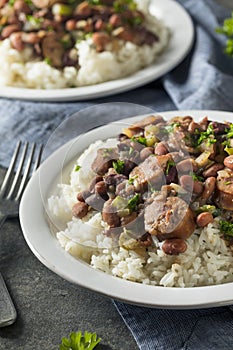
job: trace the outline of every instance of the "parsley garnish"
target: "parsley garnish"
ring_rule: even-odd
[[[137,205],[139,201],[140,195],[138,193],[134,195],[135,196],[130,199],[129,200],[127,205],[128,209],[132,210],[133,211],[135,210]]]
[[[168,175],[169,172],[172,167],[175,166],[175,162],[170,160],[168,160],[167,163],[165,171],[165,175]]]
[[[228,236],[233,237],[233,224],[229,222],[221,220],[220,219],[219,225],[220,223],[220,229],[224,234]]]
[[[233,138],[233,124],[230,124],[229,127],[229,129],[226,129],[226,138],[229,139]]]
[[[197,215],[204,212],[208,212],[212,214],[215,217],[219,216],[220,214],[221,216],[221,209],[217,208],[213,205],[209,205],[208,204],[204,205],[200,207],[195,211]]]
[[[197,139],[197,144],[198,146],[203,142],[207,140],[209,145],[215,143],[216,143],[217,140],[215,139],[214,130],[212,125],[208,125],[207,130],[200,133],[199,136],[198,141]]]
[[[226,18],[223,23],[222,27],[217,28],[216,31],[217,33],[225,35],[225,36],[227,39],[225,48],[224,52],[228,55],[232,57],[233,57],[233,12],[231,18]]]
[[[113,161],[113,167],[117,173],[122,173],[124,169],[124,164],[125,164],[123,160],[116,160],[118,161]]]
[[[146,138],[142,136],[138,136],[138,137],[133,136],[131,139],[132,141],[137,142],[143,145],[147,146],[147,139]]]
[[[59,345],[59,349],[62,350],[90,350],[94,349],[101,340],[102,339],[97,337],[96,333],[92,333],[85,331],[83,335],[81,331],[77,331],[79,332],[71,332],[71,333],[68,338],[64,337],[62,339],[62,344]]]
[[[174,130],[175,128],[180,126],[180,123],[176,122],[169,124],[163,127],[163,132],[167,134],[174,132]]]
[[[51,58],[47,57],[44,58],[45,63],[51,66],[52,65],[52,61]]]
[[[138,175],[136,175],[131,178],[129,178],[128,182],[129,184],[133,184],[135,179],[138,178]]]
[[[113,4],[114,10],[121,13],[127,10],[128,9],[132,11],[135,11],[137,9],[137,5],[135,1],[133,0],[115,0]]]
[[[196,173],[190,172],[189,175],[192,176],[193,180],[195,181],[199,181],[203,182],[204,180],[204,178],[200,176],[195,174]]]
[[[75,170],[73,171],[78,172],[81,168],[81,166],[80,165],[76,165]]]

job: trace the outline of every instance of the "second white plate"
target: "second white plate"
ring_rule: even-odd
[[[75,100],[79,101],[102,97],[112,95],[130,90],[146,84],[161,77],[175,67],[183,60],[190,50],[192,46],[194,35],[194,29],[192,21],[189,15],[180,4],[173,0],[162,0],[164,1],[151,0],[150,9],[151,13],[162,19],[170,29],[172,36],[168,47],[153,65],[141,70],[134,74],[128,77],[107,82],[96,85],[74,88],[40,90],[42,89],[30,89],[10,87],[0,87],[0,96],[2,97],[41,101],[64,101]]]

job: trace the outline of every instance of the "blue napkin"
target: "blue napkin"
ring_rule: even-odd
[[[233,59],[226,57],[223,51],[225,42],[223,37],[215,33],[215,28],[221,24],[224,18],[231,16],[230,12],[210,0],[181,0],[180,2],[185,7],[192,17],[195,25],[196,35],[194,46],[190,54],[181,65],[163,79],[164,87],[178,109],[200,109],[233,110]],[[138,345],[141,350],[233,350],[233,306],[195,310],[175,310],[151,309],[129,305],[115,301],[116,306],[127,326],[131,331]]]
[[[233,100],[232,96],[233,80],[233,59],[228,57],[224,52],[224,47],[226,40],[224,36],[216,33],[216,28],[223,24],[223,20],[227,17],[231,17],[231,11],[215,3],[215,0],[178,0],[184,6],[191,16],[193,20],[195,28],[195,40],[193,48],[190,54],[179,67],[169,74],[163,79],[164,87],[171,98],[178,108],[183,110],[190,109],[200,109],[233,110]]]

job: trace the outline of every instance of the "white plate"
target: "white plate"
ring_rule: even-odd
[[[75,88],[57,89],[46,90],[17,88],[11,87],[0,87],[0,96],[3,97],[42,101],[57,101],[80,100],[84,100],[111,95],[130,90],[150,82],[162,76],[171,70],[182,61],[189,51],[192,45],[194,36],[194,29],[191,19],[183,7],[173,0],[162,0],[164,1],[151,0],[150,8],[152,13],[163,19],[166,25],[170,28],[172,35],[169,46],[153,65],[141,70],[134,74],[128,77],[95,85]]]
[[[134,304],[155,307],[178,308],[196,308],[225,305],[233,303],[233,283],[213,286],[190,288],[171,288],[155,286],[150,286],[124,280],[120,278],[111,276],[103,272],[94,269],[87,264],[69,255],[60,245],[50,230],[47,222],[42,198],[47,198],[51,189],[55,182],[56,177],[60,174],[64,158],[66,165],[91,143],[101,138],[103,139],[115,136],[121,131],[124,121],[107,125],[91,131],[75,142],[72,140],[60,148],[47,159],[30,181],[23,196],[20,207],[20,220],[24,236],[28,244],[32,251],[40,261],[50,269],[67,280],[115,299]],[[172,111],[161,113],[167,119],[176,115],[191,115],[197,118],[201,118],[207,115],[211,119],[222,121],[225,120],[232,120],[232,113],[215,111]],[[135,121],[138,117],[130,120],[130,122]]]

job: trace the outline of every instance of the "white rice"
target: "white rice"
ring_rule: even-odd
[[[135,251],[116,246],[112,239],[103,234],[102,232],[106,224],[102,221],[101,214],[97,212],[91,212],[82,220],[72,217],[71,209],[76,200],[77,192],[87,189],[94,174],[88,167],[92,160],[95,156],[98,148],[105,147],[112,147],[116,143],[116,139],[111,139],[104,142],[98,141],[90,146],[81,156],[77,161],[70,175],[70,180],[69,184],[58,184],[58,193],[50,197],[48,201],[48,205],[51,219],[54,223],[58,219],[62,221],[66,228],[57,233],[57,238],[62,247],[69,253],[78,258],[82,259],[88,263],[94,268],[117,277],[145,284],[169,287],[190,287],[220,284],[229,282],[233,282],[233,255],[231,249],[227,247],[224,240],[220,237],[219,224],[219,218],[215,218],[214,222],[202,229],[197,229],[187,241],[188,248],[184,253],[177,256],[170,256],[165,254],[161,248],[163,243],[157,244],[157,247],[150,247],[147,252],[143,249]],[[79,171],[74,170],[77,164],[81,166]]]
[[[148,9],[148,1],[142,1],[138,0],[138,6],[143,11],[146,16],[146,27],[156,34],[160,40],[151,46],[145,45],[140,47],[130,42],[119,42],[119,50],[112,51],[110,46],[108,51],[97,53],[92,45],[93,43],[91,38],[82,41],[76,44],[77,52],[79,56],[79,62],[80,68],[70,67],[65,67],[62,71],[50,66],[44,61],[32,60],[32,49],[27,48],[21,52],[19,52],[11,47],[9,38],[0,43],[0,86],[11,86],[41,89],[53,89],[71,87],[76,87],[95,84],[127,76],[153,63],[161,52],[166,48],[169,40],[169,31],[162,21],[149,14]]]

